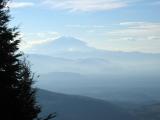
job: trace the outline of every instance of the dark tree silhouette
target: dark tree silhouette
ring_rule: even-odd
[[[23,56],[19,51],[19,44],[21,40],[19,37],[19,32],[17,32],[17,28],[15,27],[9,27],[9,23],[11,19],[10,15],[9,14],[9,9],[7,6],[8,0],[0,0],[0,119],[9,120],[47,120],[52,118],[56,116],[51,114],[47,116],[47,117],[43,119],[38,117],[38,116],[41,111],[41,107],[37,104],[36,99],[36,92],[35,88],[32,87],[33,83],[33,78],[34,76],[30,70],[30,67],[26,61],[27,60],[22,60]]]

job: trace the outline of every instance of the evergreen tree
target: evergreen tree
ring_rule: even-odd
[[[15,27],[9,27],[10,18],[11,18],[9,14],[9,8],[5,6],[7,6],[8,0],[0,0],[0,112],[0,119],[9,120],[42,120],[41,118],[38,118],[39,113],[41,112],[41,108],[39,106],[36,101],[36,90],[32,87],[33,81],[33,76],[27,63],[25,59],[24,61],[21,60],[23,56],[19,51],[18,47],[20,42],[19,36],[19,32],[17,32],[17,28]],[[47,118],[43,120],[47,120],[54,117],[54,115],[50,114]]]

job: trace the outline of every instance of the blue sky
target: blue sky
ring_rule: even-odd
[[[8,4],[11,8],[11,13],[13,18],[12,25],[20,25],[20,31],[22,32],[23,42],[21,46],[23,50],[28,50],[36,45],[42,44],[49,41],[53,40],[61,36],[70,36],[78,38],[88,43],[88,45],[101,49],[111,50],[118,51],[136,51],[143,52],[160,53],[160,0],[12,0],[12,2]]]

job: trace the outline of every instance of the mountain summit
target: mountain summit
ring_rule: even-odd
[[[64,45],[65,46],[71,46],[69,47],[76,46],[86,46],[86,43],[76,38],[72,37],[61,37],[53,41],[53,44],[56,46],[60,46],[60,47]]]
[[[86,52],[94,50],[94,48],[88,46],[87,43],[76,38],[70,37],[61,37],[59,38],[54,40],[40,45],[36,46],[33,48],[32,49],[37,52],[41,54],[47,54],[51,55],[56,54],[67,53],[82,52]]]
[[[71,37],[61,37],[55,40],[51,43],[53,49],[54,47],[55,50],[62,51],[67,51],[71,52],[78,51],[84,51],[85,49],[85,51],[90,49],[85,42],[82,41],[78,39]]]

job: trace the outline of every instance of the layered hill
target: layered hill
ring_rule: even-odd
[[[108,102],[100,100],[87,97],[78,96],[72,95],[68,95],[51,92],[43,90],[40,90],[38,91],[39,95],[38,99],[43,108],[43,115],[47,115],[45,114],[50,113],[56,112],[57,114],[57,116],[55,120],[138,120],[126,111]]]

